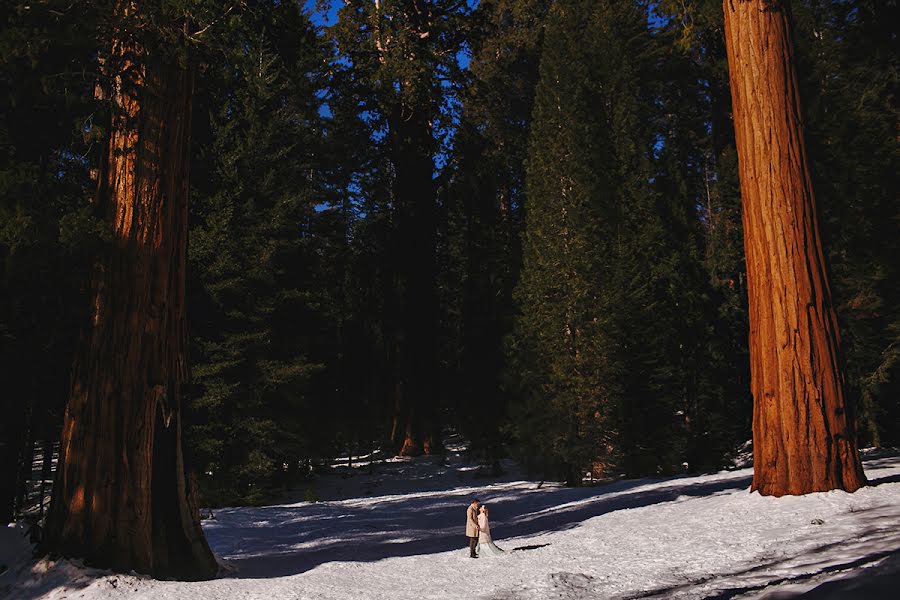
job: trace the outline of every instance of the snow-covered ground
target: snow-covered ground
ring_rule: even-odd
[[[748,492],[752,470],[747,468],[708,475],[623,481],[576,489],[522,480],[508,464],[510,476],[485,480],[456,447],[445,459],[392,460],[369,465],[336,468],[314,491],[323,501],[291,503],[265,507],[217,509],[204,526],[212,548],[229,567],[220,579],[196,583],[161,581],[88,569],[70,561],[20,561],[0,555],[0,560],[12,561],[10,572],[0,578],[0,596],[15,598],[75,599],[122,598],[151,599],[370,600],[468,599],[517,600],[628,598],[786,598],[805,593],[808,598],[900,598],[900,452],[865,452],[865,469],[872,485],[853,494],[833,492],[775,499]],[[464,533],[465,509],[474,495],[490,506],[494,539],[508,554],[496,559],[469,560]],[[1,539],[7,555],[29,548],[13,539],[18,530],[9,527]]]

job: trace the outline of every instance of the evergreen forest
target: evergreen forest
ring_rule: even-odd
[[[63,439],[47,526],[47,543],[64,554],[92,556],[101,521],[85,526],[72,516],[84,500],[85,480],[95,501],[125,494],[129,504],[110,518],[125,524],[142,514],[141,472],[161,497],[176,489],[180,499],[152,504],[155,531],[186,531],[187,544],[171,553],[128,551],[110,565],[183,578],[209,572],[209,559],[182,516],[200,507],[265,504],[284,490],[307,488],[321,466],[337,457],[441,455],[448,431],[462,434],[483,470],[498,472],[501,458],[515,458],[539,479],[567,482],[717,471],[765,427],[753,421],[757,361],[750,345],[769,331],[754,320],[769,300],[750,289],[775,263],[747,274],[758,238],[744,238],[758,222],[742,206],[745,158],[735,94],[721,0],[1,0],[0,21],[0,511],[6,523],[22,513],[36,445],[49,455]],[[826,308],[836,314],[833,360],[844,412],[858,448],[900,446],[900,283],[897,1],[796,0],[773,3],[787,14],[808,184],[824,267]],[[180,558],[189,554],[195,571],[179,572]]]

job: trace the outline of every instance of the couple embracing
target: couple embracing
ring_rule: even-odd
[[[480,503],[477,498],[472,500],[467,510],[466,523],[466,535],[469,539],[470,555],[471,558],[477,558],[481,556],[493,556],[505,553],[504,551],[495,545],[491,538],[488,516],[489,512],[488,508]]]

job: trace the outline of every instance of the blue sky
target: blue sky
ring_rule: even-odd
[[[311,13],[313,22],[317,25],[326,26],[332,25],[337,19],[337,12],[343,2],[333,0],[330,4],[329,10],[325,13],[316,11],[315,0],[305,0],[304,4],[304,8]]]

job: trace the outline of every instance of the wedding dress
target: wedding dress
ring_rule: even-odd
[[[477,557],[496,556],[506,552],[494,544],[491,537],[488,519],[487,515],[482,513],[478,517],[478,524],[480,530],[478,544],[476,548]]]

